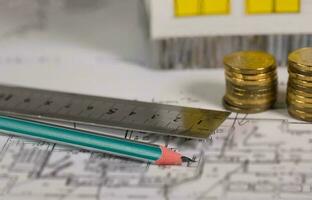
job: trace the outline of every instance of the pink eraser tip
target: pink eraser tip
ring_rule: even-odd
[[[180,154],[169,149],[163,146],[160,146],[162,152],[162,156],[155,162],[155,164],[160,165],[181,165],[182,163],[181,154]]]

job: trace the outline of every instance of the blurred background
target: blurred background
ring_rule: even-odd
[[[237,0],[231,1],[223,0],[213,6],[218,10],[211,10],[199,7],[214,1],[200,0],[189,1],[183,0],[162,1],[136,0],[127,1],[117,0],[15,0],[0,0],[0,64],[11,65],[18,64],[27,60],[28,65],[34,62],[42,63],[47,62],[84,62],[94,56],[94,59],[116,59],[137,64],[146,67],[157,69],[214,68],[222,66],[222,59],[224,55],[237,50],[254,49],[267,51],[275,55],[280,66],[286,66],[288,52],[298,48],[312,45],[312,35],[298,22],[307,21],[311,15],[308,9],[312,4],[307,0],[290,0],[290,7],[278,7],[278,0],[269,0],[272,4],[264,5],[257,10],[247,7],[249,3],[260,1],[254,0]],[[158,35],[159,30],[168,30],[168,24],[163,16],[169,16],[167,21],[173,24],[183,25],[186,29],[181,31],[177,28],[166,37],[166,34]],[[186,32],[190,23],[199,25],[203,33]],[[234,16],[249,18],[245,24],[234,25]],[[276,27],[281,31],[272,31],[266,27],[261,28],[261,20],[267,20],[270,27]],[[259,27],[259,33],[250,32],[246,34],[243,29],[241,35],[236,31],[244,28],[248,30]],[[204,23],[210,21],[221,26],[212,27]],[[228,24],[233,24],[232,33],[225,29]],[[275,24],[274,19],[282,21]],[[274,10],[281,13],[274,14]],[[296,23],[291,22],[292,17]],[[286,27],[284,21],[289,23]],[[287,28],[287,32],[282,30]]]
[[[176,143],[175,138],[151,136],[150,141],[163,143],[179,150],[188,149],[203,160],[185,168],[160,168],[156,166],[121,161],[116,158],[43,143],[39,143],[0,134],[0,199],[89,199],[181,199],[250,199],[251,195],[257,199],[312,199],[311,146],[312,139],[311,124],[299,121],[289,116],[285,100],[288,75],[286,66],[288,53],[296,49],[312,45],[312,0],[0,0],[0,83],[90,95],[102,96],[199,108],[224,110],[222,100],[226,91],[223,63],[223,55],[236,51],[251,49],[268,51],[276,57],[278,64],[278,95],[278,99],[273,109],[266,112],[250,115],[233,113],[227,122],[207,142],[199,147],[188,141]],[[140,135],[126,133],[126,137],[137,139]],[[307,112],[312,110],[312,99],[309,100]],[[81,130],[89,127],[77,125]]]
[[[142,1],[136,0],[129,1],[115,0],[26,0],[0,0],[0,64],[11,65],[17,65],[21,63],[33,64],[52,63],[78,63],[89,62],[93,59],[97,60],[110,58],[136,63],[147,66],[151,50],[148,34],[147,19],[144,13],[144,6]]]

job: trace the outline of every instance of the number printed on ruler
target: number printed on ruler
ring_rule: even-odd
[[[62,121],[75,122],[92,125],[120,129],[125,129],[145,132],[149,133],[162,134],[181,137],[205,139],[226,119],[229,114],[228,112],[201,109],[151,103],[127,100],[68,93],[52,91],[18,87],[0,85],[0,112],[3,114],[41,119],[50,119]]]

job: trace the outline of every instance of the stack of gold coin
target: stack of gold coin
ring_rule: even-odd
[[[289,55],[288,60],[288,68],[289,76],[287,92],[287,99],[288,111],[290,115],[298,119],[312,122],[312,48],[303,48],[294,51]]]
[[[255,113],[264,111],[272,107],[276,100],[277,92],[277,80],[276,65],[274,57],[266,52],[256,51],[241,51],[227,55],[224,59],[226,82],[226,93],[223,99],[223,103],[226,109],[236,112],[243,113]]]

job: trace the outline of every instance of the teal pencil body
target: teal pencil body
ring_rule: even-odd
[[[26,120],[12,117],[4,116],[0,116],[0,132],[13,135],[27,137],[52,142],[74,146],[86,149],[98,151],[116,155],[126,157],[142,160],[149,162],[154,163],[161,158],[162,154],[162,150],[159,146],[141,143],[124,139],[109,136],[101,135],[97,135],[93,133],[51,125],[44,123]]]

